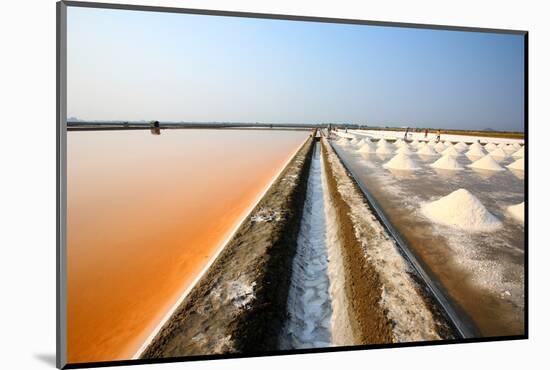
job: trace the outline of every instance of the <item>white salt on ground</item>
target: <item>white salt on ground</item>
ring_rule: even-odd
[[[462,170],[464,169],[457,161],[454,156],[450,155],[451,154],[446,154],[430,165],[432,167],[441,169],[452,170]]]
[[[493,150],[497,149],[497,146],[493,143],[489,143],[485,145],[485,150],[489,152],[493,151]]]
[[[501,148],[497,148],[489,153],[490,156],[499,160],[502,160],[508,156],[506,152]]]
[[[524,147],[521,148],[512,154],[512,157],[517,158],[523,158],[524,156]]]
[[[407,144],[400,146],[396,153],[400,153],[409,155],[413,153],[409,148]]]
[[[448,155],[452,156],[457,157],[461,155],[462,154],[453,147],[454,146],[450,146],[441,153],[444,155]]]
[[[478,149],[484,151],[483,147],[479,142],[475,142],[470,145],[469,150],[475,149],[478,150]]]
[[[494,158],[489,154],[469,165],[469,167],[470,167],[483,170],[496,171],[501,171],[505,170],[494,160]]]
[[[435,156],[439,154],[435,151],[433,149],[431,146],[426,145],[423,147],[419,149],[421,150],[418,150],[417,154],[422,155],[424,155]]]
[[[468,147],[468,145],[467,145],[463,142],[458,142],[458,143],[454,145],[455,149],[456,149],[461,152],[465,151]]]
[[[389,161],[382,166],[389,169],[400,170],[414,170],[419,168],[413,160],[407,155],[402,153],[398,153]]]
[[[370,142],[366,142],[359,148],[358,152],[363,153],[370,153],[375,152],[376,149],[374,145],[373,146]]]
[[[436,151],[441,152],[447,148],[442,142],[438,142],[438,143],[433,146],[435,147],[433,147]]]
[[[524,223],[524,202],[521,203],[516,205],[509,206],[507,209],[508,212],[513,218],[522,223]]]
[[[524,171],[524,160],[525,159],[521,158],[506,166],[510,169],[513,170],[519,170]]]
[[[459,189],[446,196],[425,205],[421,209],[422,213],[432,221],[441,224],[469,231],[491,231],[498,228],[503,224],[494,215],[489,212],[477,198],[465,189]]]
[[[389,143],[384,139],[383,138],[381,139],[377,142],[377,146],[381,146],[386,145]]]
[[[468,157],[482,157],[486,155],[485,151],[480,147],[482,146],[477,146],[472,148],[464,154]]]
[[[376,150],[376,153],[381,154],[388,154],[393,153],[393,149],[388,145],[387,144],[385,145],[379,145]]]

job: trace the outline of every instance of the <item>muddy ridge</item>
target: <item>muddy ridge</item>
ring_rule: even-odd
[[[346,275],[344,279],[348,305],[348,314],[355,342],[359,344],[392,343],[391,325],[379,303],[382,297],[382,286],[379,277],[374,268],[365,257],[361,244],[356,237],[352,222],[350,222],[350,207],[337,190],[338,185],[330,162],[327,157],[326,147],[323,142],[321,149],[325,167],[325,171],[331,203],[335,210],[342,249],[341,252]]]
[[[140,358],[159,358],[226,353],[251,353],[277,349],[281,329],[286,321],[286,307],[290,282],[292,260],[294,256],[306,191],[313,146],[313,139],[309,138],[291,161],[205,274],[141,355]]]
[[[363,269],[360,273],[366,273],[372,290],[367,297],[355,297],[364,300],[369,299],[377,318],[371,325],[376,325],[383,330],[382,335],[387,335],[387,323],[391,331],[390,339],[385,343],[434,340],[452,338],[453,334],[444,316],[427,291],[425,286],[417,277],[414,270],[403,256],[395,241],[376,217],[376,212],[372,209],[355,181],[347,171],[327,140],[323,139],[323,153],[331,186],[331,194],[335,199],[335,204],[342,204],[339,219],[344,221],[339,227],[349,241],[345,243],[345,249],[350,250],[349,243],[353,248],[356,261],[363,261]],[[361,280],[354,278],[352,284]],[[360,305],[365,303],[354,303]]]

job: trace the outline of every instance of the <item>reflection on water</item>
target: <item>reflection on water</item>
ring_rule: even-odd
[[[161,133],[152,127],[150,134],[147,130],[74,132],[68,133],[68,214],[67,228],[68,310],[68,362],[104,361],[130,358],[163,316],[243,217],[251,206],[309,134],[303,131],[243,130],[163,130],[161,137],[150,137]]]

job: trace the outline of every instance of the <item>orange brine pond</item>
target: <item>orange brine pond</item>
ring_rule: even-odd
[[[118,360],[131,358],[179,298],[219,249],[309,135],[307,131],[174,129],[162,131],[160,135],[144,130],[108,131],[73,131],[68,133],[67,167],[68,209],[67,219],[68,359],[70,363]]]

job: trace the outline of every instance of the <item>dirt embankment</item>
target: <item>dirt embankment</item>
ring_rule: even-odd
[[[250,353],[277,349],[280,331],[286,319],[286,307],[291,275],[291,266],[301,219],[312,153],[312,138],[306,142],[231,240],[207,272],[156,336],[140,357],[145,358],[159,358],[226,353]]]
[[[374,268],[365,257],[361,244],[356,238],[353,224],[350,220],[350,208],[348,204],[342,197],[338,191],[338,186],[331,163],[327,157],[327,148],[322,144],[322,154],[325,165],[326,176],[331,203],[334,208],[339,231],[339,237],[342,247],[341,252],[345,273],[344,282],[348,305],[348,315],[356,344],[392,343],[392,338],[390,322],[384,313],[382,308],[379,304],[382,296],[382,286],[379,277]]]
[[[422,341],[453,337],[446,322],[414,274],[413,270],[401,254],[395,242],[376,218],[373,211],[355,182],[347,172],[328,142],[323,138],[322,150],[331,202],[336,211],[336,220],[340,234],[345,272],[345,285],[348,301],[349,316],[352,322],[352,328],[358,343],[363,344]]]

